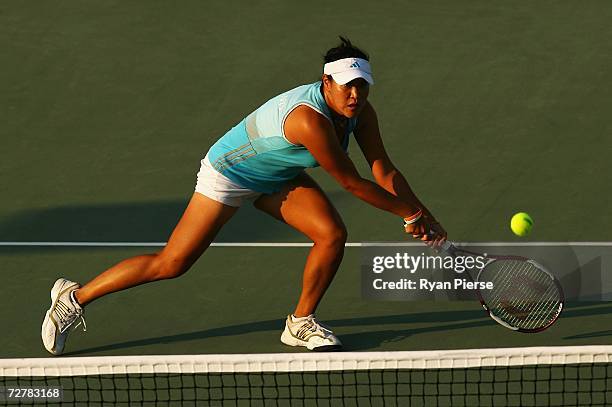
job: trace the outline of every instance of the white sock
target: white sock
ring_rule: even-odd
[[[295,315],[291,314],[291,321],[295,323],[298,322],[308,319],[308,318],[312,317],[312,314],[304,317],[296,317]]]
[[[77,307],[81,308],[81,306],[77,300],[75,296],[75,294],[76,290],[74,290],[70,292],[70,298],[74,305],[79,306]]]

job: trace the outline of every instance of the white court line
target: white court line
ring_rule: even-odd
[[[165,246],[166,242],[56,242],[25,242],[0,242],[0,247],[161,247]],[[487,242],[485,243],[475,242],[469,244],[480,246],[553,246],[612,246],[612,242],[507,242]],[[313,243],[265,242],[252,243],[250,242],[219,242],[210,244],[213,247],[264,247],[268,248],[299,247],[311,247]],[[424,245],[418,242],[349,242],[344,246],[349,247],[417,247]]]

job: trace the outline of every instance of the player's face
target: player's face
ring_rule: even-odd
[[[337,83],[328,75],[324,75],[323,79],[325,99],[329,106],[335,113],[348,118],[356,117],[361,111],[365,105],[369,92],[369,83],[362,78],[358,78],[343,85]]]

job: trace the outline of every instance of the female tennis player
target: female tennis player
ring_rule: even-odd
[[[222,227],[246,201],[253,201],[255,207],[295,228],[314,242],[304,268],[302,291],[294,311],[287,318],[281,341],[289,346],[303,346],[311,350],[334,350],[341,347],[341,343],[331,330],[318,322],[314,315],[315,310],[338,269],[343,256],[347,233],[341,217],[318,185],[304,170],[321,165],[342,187],[361,200],[404,219],[405,232],[430,244],[440,244],[446,237],[446,233],[431,213],[417,198],[404,177],[392,163],[383,146],[375,110],[367,100],[370,87],[374,82],[367,54],[340,36],[342,44],[327,51],[321,80],[315,83],[303,85],[274,97],[255,110],[217,141],[202,160],[194,195],[164,248],[158,253],[139,256],[125,260],[105,271],[83,286],[62,278],[56,281],[51,291],[51,308],[47,311],[42,327],[42,338],[45,348],[54,355],[62,354],[69,331],[83,323],[84,328],[83,307],[94,300],[108,294],[153,281],[175,278],[185,273],[208,247]],[[371,168],[375,182],[362,178],[346,153],[352,132]]]

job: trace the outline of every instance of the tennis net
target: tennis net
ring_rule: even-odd
[[[20,359],[7,359],[0,361],[0,402],[7,404],[62,405],[130,405],[279,406],[566,406],[612,406],[612,346],[581,346],[577,347],[547,347],[400,352],[361,352],[327,353],[141,356]]]

